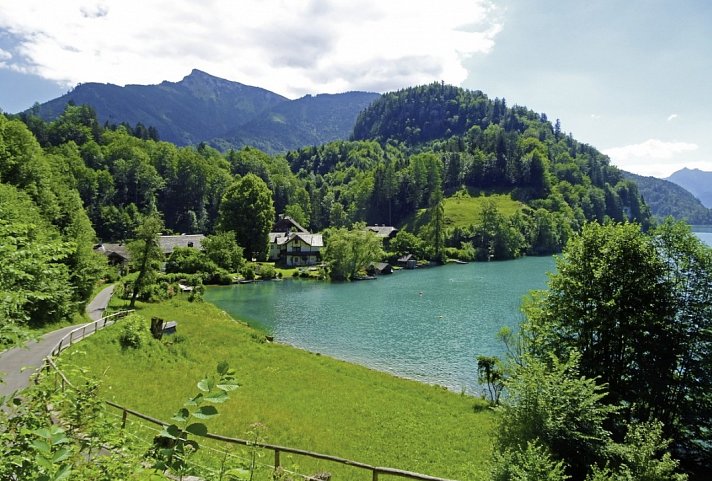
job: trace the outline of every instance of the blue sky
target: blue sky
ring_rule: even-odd
[[[368,90],[381,92],[437,80],[484,91],[491,97],[505,97],[509,105],[519,104],[561,120],[563,130],[609,154],[616,165],[640,174],[664,177],[684,166],[712,171],[712,1],[605,0],[564,2],[549,0],[443,0],[436,2],[413,0],[361,0],[350,2],[331,0],[244,0],[240,2],[169,0],[66,0],[62,2],[0,0],[0,109],[12,113],[61,95],[79,82],[138,83],[147,84],[178,80],[195,68],[242,83],[260,86],[293,98],[309,93]]]

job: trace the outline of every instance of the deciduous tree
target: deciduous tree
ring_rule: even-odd
[[[264,181],[254,174],[248,174],[237,180],[228,188],[223,197],[219,213],[218,226],[221,231],[233,231],[238,244],[244,249],[246,255],[251,258],[264,259],[267,253],[269,240],[268,235],[275,219],[275,212],[271,193]]]

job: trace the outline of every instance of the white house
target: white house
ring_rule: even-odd
[[[300,232],[274,232],[269,234],[270,238],[270,259],[290,267],[317,265],[321,260],[321,249],[324,247],[322,235]]]

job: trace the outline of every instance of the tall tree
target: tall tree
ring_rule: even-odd
[[[551,277],[549,291],[540,296],[528,307],[526,329],[530,351],[542,360],[554,353],[564,359],[572,349],[581,353],[580,373],[608,386],[607,403],[623,406],[617,415],[608,420],[618,438],[625,434],[626,423],[656,419],[662,422],[664,435],[673,438],[675,451],[695,470],[712,461],[712,356],[712,253],[684,225],[667,223],[652,235],[642,232],[637,224],[587,224],[580,235],[572,239],[557,262],[557,273]]]
[[[251,258],[264,259],[267,255],[269,239],[268,235],[275,219],[275,212],[271,193],[266,183],[256,175],[250,173],[238,179],[228,188],[223,197],[219,212],[218,223],[218,228],[223,231],[234,231],[236,239],[239,245],[244,248],[245,254]]]
[[[378,261],[383,257],[382,241],[373,232],[366,230],[364,224],[355,224],[351,230],[343,228],[329,229],[326,234],[327,238],[326,245],[322,255],[329,268],[331,278],[337,280],[351,280],[366,269],[372,263]]]
[[[145,217],[139,226],[136,231],[135,240],[128,244],[128,248],[131,255],[131,263],[134,270],[138,271],[138,276],[134,282],[130,305],[131,309],[135,306],[135,302],[138,296],[147,286],[151,284],[159,268],[163,255],[158,242],[158,238],[163,227],[163,223],[160,217],[154,213]]]

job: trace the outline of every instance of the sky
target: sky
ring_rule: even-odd
[[[507,100],[507,105],[522,105],[561,121],[562,130],[610,155],[613,164],[637,174],[666,177],[683,167],[712,170],[712,3],[707,0],[599,0],[563,2],[559,0],[238,0],[120,0],[0,0],[0,110],[14,113],[62,95],[79,83],[148,84],[179,80],[196,68],[225,79],[261,87],[291,98],[312,94],[360,90],[384,92],[439,80]]]

